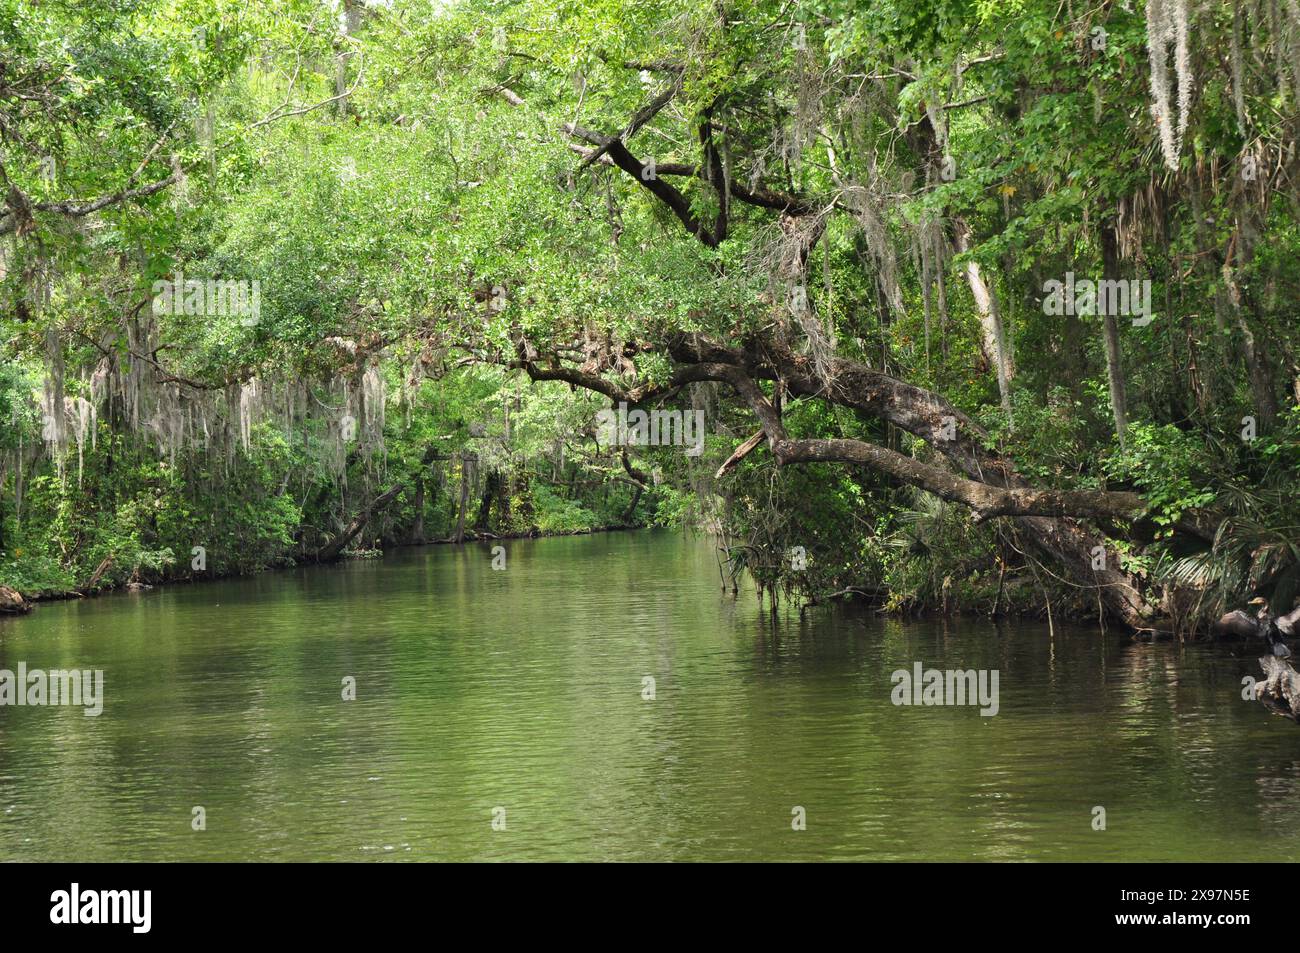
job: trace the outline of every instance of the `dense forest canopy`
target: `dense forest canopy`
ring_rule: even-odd
[[[1292,0],[770,2],[386,0],[0,0],[0,352],[0,582],[37,592],[239,571],[401,542],[658,523],[703,526],[722,536],[730,575],[746,570],[765,592],[875,597],[889,607],[1098,611],[1135,628],[1194,628],[1253,594],[1290,609],[1300,573],[1294,481],[1300,461],[1300,341],[1294,328],[1300,244],[1300,7]],[[704,452],[607,440],[596,415],[616,407],[704,414]]]

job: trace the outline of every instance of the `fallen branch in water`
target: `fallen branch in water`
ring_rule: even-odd
[[[113,556],[108,556],[102,561],[86,583],[77,591],[89,593],[94,591],[105,573],[112,564],[113,560]]]
[[[317,552],[316,557],[317,562],[328,562],[338,557],[341,553],[361,531],[372,516],[392,502],[405,489],[404,484],[398,483],[387,490],[359,512],[340,535]]]

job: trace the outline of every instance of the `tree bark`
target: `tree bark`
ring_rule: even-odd
[[[643,486],[636,482],[633,486],[633,496],[628,506],[620,517],[620,522],[625,526],[631,526],[637,506],[643,493]]]
[[[349,62],[353,54],[351,47],[347,42],[356,32],[359,26],[362,0],[343,0],[344,14],[342,28],[343,41],[341,50],[336,57],[335,88],[336,101],[335,108],[339,116],[345,116],[349,108],[347,92],[348,88],[347,75]]]
[[[461,454],[461,476],[457,524],[453,537],[453,542],[460,543],[464,540],[467,509],[470,492],[470,484],[473,477],[476,459],[473,454]]]
[[[995,369],[1002,408],[1010,422],[1011,416],[1009,385],[1015,372],[1013,359],[1009,351],[1001,313],[994,289],[984,280],[979,264],[970,259],[965,266],[967,281],[974,300],[982,331],[981,342],[985,357]],[[963,219],[954,219],[954,233],[956,250],[961,254],[970,250],[971,229]]]
[[[424,517],[425,499],[425,478],[423,471],[416,478],[413,506],[415,513],[413,524],[408,541],[412,543],[418,543],[423,542],[425,535]]]
[[[1121,448],[1126,446],[1128,417],[1126,391],[1122,367],[1122,360],[1117,319],[1112,307],[1108,305],[1101,307],[1107,371],[1113,418],[1117,437]],[[1102,224],[1100,234],[1103,264],[1103,278],[1110,281],[1119,280],[1118,252],[1114,221],[1110,219]]]
[[[498,470],[494,469],[488,472],[480,499],[478,514],[474,525],[476,529],[485,530],[490,529],[489,522],[492,502],[498,491],[498,486],[500,482],[500,474]]]
[[[1240,283],[1236,277],[1239,270],[1252,268],[1256,230],[1253,210],[1246,201],[1244,195],[1239,203],[1237,239],[1236,244],[1240,269],[1234,269],[1230,257],[1226,260],[1225,272],[1229,277],[1234,317],[1242,336],[1243,355],[1247,366],[1254,405],[1263,426],[1268,427],[1275,422],[1279,409],[1271,363],[1266,352],[1259,347],[1247,315],[1260,319],[1258,299],[1248,282]]]

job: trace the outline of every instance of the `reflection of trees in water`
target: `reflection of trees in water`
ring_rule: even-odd
[[[1275,810],[1294,803],[1300,792],[1300,762],[1294,755],[1297,738],[1284,730],[1289,724],[1271,716],[1256,702],[1242,697],[1242,676],[1260,677],[1259,666],[1249,648],[1218,645],[1124,644],[1114,654],[1111,699],[1121,705],[1123,714],[1110,728],[1120,760],[1143,772],[1134,776],[1135,784],[1198,811],[1195,823],[1211,828],[1223,826],[1223,835],[1241,834],[1238,812],[1248,807],[1262,823]],[[1206,806],[1234,803],[1233,821],[1225,820],[1226,812],[1203,812]]]

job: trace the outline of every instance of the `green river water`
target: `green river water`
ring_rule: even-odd
[[[1300,833],[1283,825],[1300,792],[1300,729],[1241,698],[1241,677],[1259,672],[1249,646],[1142,644],[1094,628],[965,620],[898,621],[866,611],[815,609],[773,620],[759,610],[751,588],[735,600],[720,592],[717,558],[710,543],[665,531],[506,542],[507,569],[494,572],[489,545],[408,549],[376,560],[41,606],[28,618],[0,620],[0,667],[103,669],[105,707],[97,718],[73,707],[0,707],[0,860],[600,860],[1248,860],[1268,840],[1272,860],[1300,858]],[[924,667],[998,670],[999,713],[983,718],[975,706],[894,706],[891,672]],[[193,807],[204,808],[207,829],[192,830]],[[356,678],[356,700],[342,699],[345,677]],[[804,808],[807,829],[792,829],[794,808]],[[1094,830],[1094,807],[1105,808],[1106,830]],[[654,678],[654,700],[643,698],[646,675]]]

